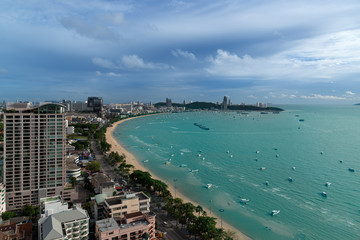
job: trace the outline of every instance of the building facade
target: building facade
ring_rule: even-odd
[[[7,197],[7,210],[19,210],[26,204],[35,205],[39,205],[40,198],[63,194],[62,193],[65,180],[65,145],[66,141],[65,128],[65,107],[59,104],[54,104],[46,103],[39,106],[30,108],[29,107],[8,109],[4,116],[4,183],[6,187]]]

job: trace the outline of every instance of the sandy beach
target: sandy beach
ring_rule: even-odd
[[[121,156],[121,154],[125,154],[126,158],[126,162],[133,165],[137,170],[145,171],[149,172],[154,179],[160,180],[164,182],[168,185],[170,193],[174,196],[175,194],[175,188],[169,182],[165,181],[154,174],[149,170],[144,167],[135,157],[116,141],[116,140],[113,136],[113,131],[116,129],[117,125],[129,120],[133,119],[135,118],[128,118],[117,122],[113,124],[113,127],[107,127],[106,138],[107,142],[111,145],[111,151],[118,152]],[[206,212],[208,216],[215,217],[217,222],[217,227],[221,228],[220,227],[220,217],[215,215],[210,211],[200,204],[199,204],[185,196],[178,190],[176,192],[177,197],[181,198],[185,202],[191,202],[194,206],[201,205]],[[235,239],[242,240],[251,239],[228,223],[223,220],[222,225],[225,230],[229,230],[237,234]],[[143,117],[150,117],[148,116],[140,116]]]

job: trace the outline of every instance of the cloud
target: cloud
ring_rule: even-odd
[[[195,60],[196,58],[196,57],[193,53],[186,51],[184,51],[180,49],[175,49],[177,50],[172,50],[171,53],[173,56],[177,57],[181,56],[188,59]]]
[[[169,67],[169,65],[160,63],[150,63],[152,62],[147,63],[141,58],[136,55],[126,55],[128,56],[123,56],[121,60],[122,64],[127,68],[132,69],[168,69]]]
[[[116,77],[121,77],[122,75],[118,73],[110,72],[106,73],[102,73],[99,71],[97,71],[95,72],[97,76],[101,76]]]
[[[118,36],[108,27],[100,22],[96,22],[86,21],[82,18],[75,16],[69,16],[71,17],[66,17],[61,20],[61,23],[66,29],[75,31],[77,33],[82,36],[83,36],[99,40],[105,40],[114,41],[118,40]],[[106,20],[110,22],[111,19]],[[113,22],[116,19],[112,19]]]
[[[343,100],[346,98],[342,97],[327,95],[313,94],[310,96],[301,96],[302,99],[310,99],[327,100]]]
[[[344,92],[348,95],[354,95],[356,94],[350,91],[349,91]]]
[[[96,57],[92,58],[92,60],[93,64],[97,65],[101,67],[110,69],[114,69],[118,68],[111,60],[105,59],[99,57]]]
[[[5,74],[9,72],[5,69],[1,69],[0,67],[0,74]]]

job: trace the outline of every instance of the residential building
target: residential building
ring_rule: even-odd
[[[40,209],[40,213],[42,218],[45,217],[47,217],[53,214],[69,210],[68,204],[62,202],[61,196],[56,196],[52,197],[43,198],[39,201],[41,202]]]
[[[32,222],[29,222],[29,217],[14,217],[9,220],[1,222],[0,225],[0,240],[8,240],[12,239],[21,240],[31,240],[32,238]]]
[[[55,240],[59,239],[74,240],[83,240],[88,239],[89,231],[89,217],[87,212],[83,208],[75,207],[67,211],[58,212],[47,217],[43,217],[39,219],[38,224],[38,228],[39,232],[38,237],[39,240]]]
[[[149,239],[155,239],[155,214],[151,212],[147,213],[135,212],[136,213],[126,214],[123,220],[119,221],[119,223],[113,218],[104,219],[102,220],[96,221],[95,232],[96,239],[101,240],[110,240],[114,239],[121,240],[137,240],[144,239],[145,235],[147,235]]]
[[[227,110],[227,104],[228,106],[227,100],[227,96],[224,96],[223,100],[222,107],[223,110]]]
[[[166,107],[172,107],[172,100],[168,98],[166,98]]]
[[[65,132],[65,107],[59,104],[47,103],[32,108],[29,104],[23,104],[19,103],[8,107],[7,110],[12,110],[4,114],[4,183],[6,187],[7,210],[20,210],[25,204],[35,205],[39,205],[41,198],[50,196],[61,195],[65,181],[65,143],[66,139]]]
[[[147,195],[142,192],[137,192],[139,193],[134,193],[121,195],[113,197],[105,198],[103,206],[104,210],[104,216],[108,218],[114,218],[115,220],[119,220],[123,219],[126,214],[134,213],[139,211],[145,213],[150,211],[150,199]]]

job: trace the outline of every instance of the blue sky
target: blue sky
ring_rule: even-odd
[[[41,101],[56,99],[84,100],[89,96],[102,96],[106,103],[124,102],[137,100],[159,102],[168,97],[177,102],[194,100],[215,102],[227,94],[234,103],[246,102],[295,103],[360,103],[360,1],[280,0],[229,1],[225,0],[171,1],[159,0],[136,1],[114,0],[75,1],[71,0],[56,1],[40,0],[19,1],[15,0],[1,0],[0,8],[0,100],[13,101],[17,99]]]

